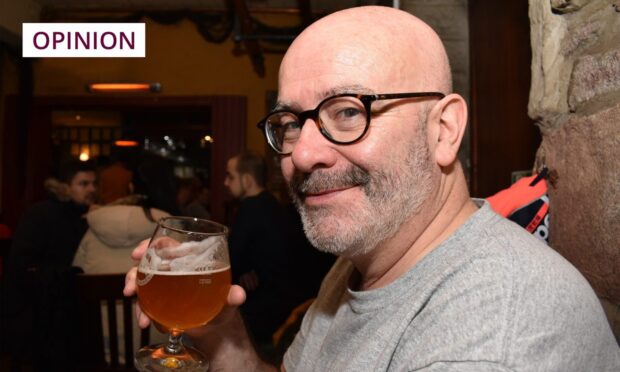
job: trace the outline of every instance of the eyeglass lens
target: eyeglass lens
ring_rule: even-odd
[[[329,137],[328,139],[342,143],[346,143],[356,141],[364,133],[367,123],[367,113],[364,105],[358,98],[345,96],[346,97],[337,97],[324,101],[318,109],[318,124]],[[268,117],[266,127],[268,136],[274,147],[283,153],[288,153],[292,151],[301,133],[301,128],[303,124],[300,120],[306,120],[306,115],[300,113],[301,119],[296,114],[288,112],[275,113]]]

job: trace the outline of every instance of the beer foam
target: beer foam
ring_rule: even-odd
[[[169,244],[163,247],[149,247],[144,257],[139,264],[139,271],[147,274],[146,281],[150,280],[150,276],[155,274],[162,275],[183,275],[201,273],[211,273],[223,271],[229,268],[229,264],[226,239],[222,236],[212,236],[200,241],[191,241],[173,245],[174,241],[168,240]]]
[[[139,269],[139,273],[140,272],[148,276],[156,275],[171,276],[199,275],[207,275],[214,274],[228,270],[230,270],[230,266],[222,266],[221,268],[213,270],[207,271],[190,271],[186,272],[172,271],[146,270]]]

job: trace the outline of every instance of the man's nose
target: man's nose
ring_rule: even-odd
[[[336,161],[336,152],[334,148],[335,145],[328,141],[320,132],[319,126],[315,120],[307,118],[301,130],[300,135],[291,154],[291,159],[296,169],[302,172],[307,173],[319,168],[328,168],[334,165]]]

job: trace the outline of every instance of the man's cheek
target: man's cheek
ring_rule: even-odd
[[[281,163],[281,169],[284,179],[288,182],[290,182],[292,178],[294,172],[293,171],[293,167],[291,162],[286,160],[282,160]]]

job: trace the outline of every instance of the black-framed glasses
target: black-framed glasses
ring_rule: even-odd
[[[335,95],[322,100],[315,109],[296,113],[289,110],[277,110],[272,112],[258,123],[257,127],[263,131],[270,146],[277,152],[284,155],[291,153],[301,134],[302,127],[308,119],[312,119],[318,127],[322,135],[332,143],[344,145],[353,143],[361,139],[368,130],[371,119],[371,105],[373,101],[406,98],[446,97],[442,92],[418,92],[413,93],[378,94],[370,95],[347,93]]]

